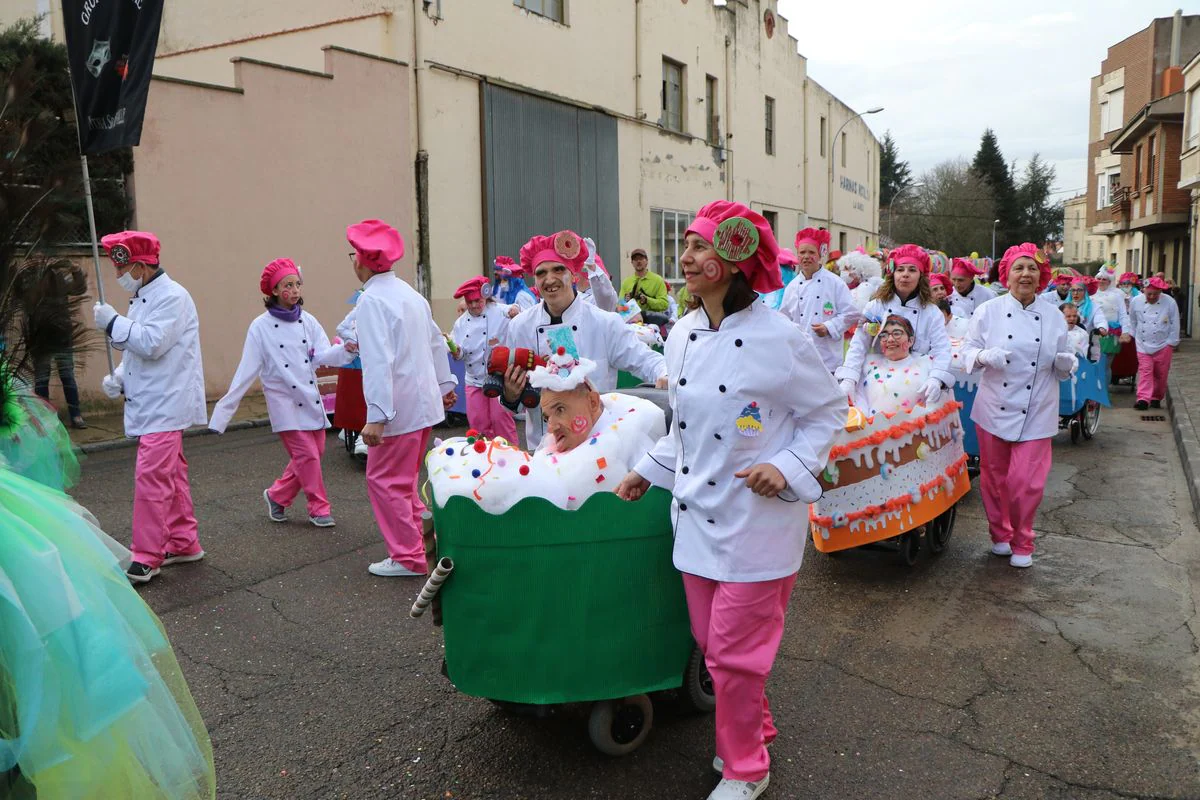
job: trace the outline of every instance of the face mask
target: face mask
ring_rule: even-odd
[[[1125,285],[1120,287],[1121,291],[1127,295],[1131,295],[1133,289],[1132,285]]]
[[[119,285],[129,293],[135,293],[142,285],[142,279],[134,278],[130,272],[126,272],[125,274],[118,276],[117,280]]]
[[[509,282],[506,280],[502,280],[499,285],[499,291],[502,293],[508,291],[509,287]]]

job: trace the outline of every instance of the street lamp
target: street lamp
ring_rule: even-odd
[[[901,187],[894,195],[889,203],[888,212],[888,239],[891,240],[893,213],[892,209],[896,199],[909,189],[917,189],[924,188],[926,184],[923,182],[915,182],[917,183],[907,184]]]
[[[848,124],[861,116],[879,113],[885,109],[882,107],[873,107],[863,112],[859,112],[845,121],[834,134],[830,147],[829,174],[827,201],[828,215],[829,219],[828,225],[832,237],[833,233],[834,217],[832,202],[832,197],[834,178],[834,160],[836,144],[842,131]]]
[[[992,261],[995,262],[996,240],[996,226],[1000,223],[1000,219],[995,219],[993,225],[992,238],[991,257]]]

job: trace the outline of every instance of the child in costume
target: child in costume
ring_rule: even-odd
[[[892,314],[883,324],[878,337],[881,354],[870,353],[865,359],[859,389],[854,404],[865,414],[872,417],[879,413],[888,414],[910,410],[925,399],[920,391],[932,369],[932,361],[928,355],[913,355],[911,351],[915,343],[913,327],[906,319]]]
[[[318,527],[335,526],[320,467],[329,423],[316,382],[316,369],[321,366],[341,366],[354,359],[356,345],[331,345],[318,319],[303,309],[301,272],[292,260],[283,257],[270,262],[261,273],[259,286],[267,309],[252,321],[246,336],[242,357],[226,395],[216,404],[208,428],[218,433],[224,433],[242,398],[256,380],[261,380],[273,431],[278,434],[291,459],[283,474],[263,494],[270,520],[279,523],[287,522],[286,512],[302,489],[307,499],[309,522]]]
[[[1060,310],[1067,325],[1067,343],[1077,354],[1086,358],[1088,354],[1089,334],[1080,324],[1080,317],[1078,309],[1073,303],[1067,302],[1060,305]]]
[[[517,305],[502,305],[483,295],[488,288],[487,279],[481,275],[466,281],[455,291],[454,297],[465,302],[466,310],[456,321],[452,329],[451,338],[458,348],[455,358],[464,362],[467,417],[469,426],[489,438],[501,437],[513,444],[518,444],[516,427],[512,414],[501,405],[498,398],[485,396],[483,388],[487,373],[488,353],[504,339],[509,319],[521,310]]]

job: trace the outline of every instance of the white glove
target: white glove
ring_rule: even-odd
[[[856,381],[849,379],[843,379],[838,383],[839,387],[847,397],[853,399],[856,393],[857,385]]]
[[[1002,369],[1006,366],[1008,357],[1012,352],[999,348],[989,348],[980,351],[976,358],[977,363],[987,367]]]
[[[588,255],[585,260],[585,265],[589,267],[596,267],[596,246],[594,240],[589,237],[585,237],[584,241],[588,249]]]
[[[926,381],[921,390],[924,395],[926,407],[936,404],[940,397],[942,392],[942,384],[937,378],[931,378]]]
[[[1078,360],[1075,354],[1067,352],[1068,353],[1056,353],[1054,360],[1054,367],[1059,372],[1069,372],[1072,376],[1078,368]]]
[[[121,396],[123,389],[123,382],[120,376],[115,373],[105,376],[102,380],[102,389],[105,395],[111,399],[115,399]]]
[[[117,311],[109,304],[97,302],[93,308],[95,327],[101,331],[106,331],[108,326],[118,315]]]

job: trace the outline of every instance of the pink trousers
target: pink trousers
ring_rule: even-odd
[[[685,573],[683,578],[693,636],[704,654],[716,695],[716,752],[724,762],[724,777],[732,780],[759,781],[769,772],[770,759],[766,748],[776,737],[777,733],[765,694],[765,685],[781,641],[787,604],[797,575],[762,582],[746,583],[720,582]]]
[[[132,559],[153,568],[160,566],[166,554],[184,555],[199,552],[201,548],[190,490],[187,463],[182,450],[182,431],[173,431],[140,436],[136,459],[133,515],[132,522]]]
[[[268,490],[268,495],[274,502],[288,508],[302,489],[305,494],[309,516],[327,516],[331,511],[323,479],[321,460],[326,445],[326,431],[322,429],[311,431],[281,431],[279,435],[291,459],[285,471]]]
[[[1138,367],[1138,377],[1136,393],[1137,400],[1148,402],[1152,400],[1160,401],[1164,398],[1167,386],[1167,377],[1172,360],[1173,348],[1169,346],[1165,346],[1154,354],[1137,353]]]
[[[488,398],[480,387],[468,387],[466,389],[466,406],[469,426],[489,438],[502,437],[511,444],[518,444],[516,425],[512,414],[502,406],[498,398]]]
[[[409,570],[422,574],[427,572],[422,534],[421,517],[426,508],[419,498],[418,486],[420,470],[431,433],[431,427],[405,434],[383,438],[382,443],[369,449],[366,472],[368,494],[376,519],[388,548],[388,556]]]
[[[1051,437],[1020,442],[1011,442],[998,438],[977,424],[977,431],[980,453],[980,491],[993,543],[1008,542],[1015,555],[1031,555],[1034,551],[1034,518],[1043,496],[1044,488],[1052,462]]]

